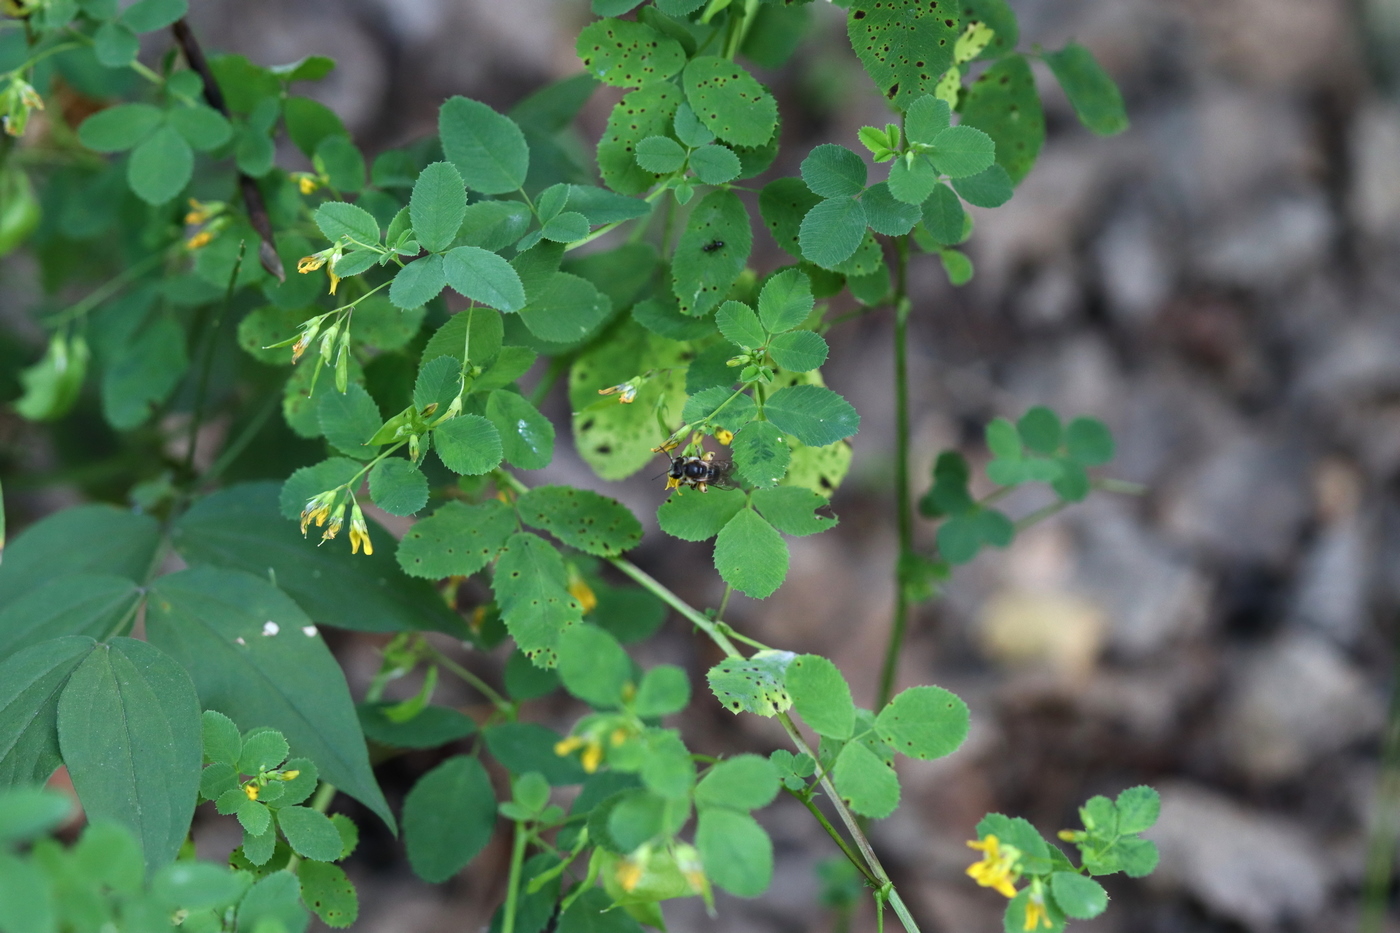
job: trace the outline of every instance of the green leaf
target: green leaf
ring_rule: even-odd
[[[522,652],[539,666],[553,668],[557,663],[557,644],[563,632],[581,620],[582,608],[568,590],[568,576],[562,559],[556,549],[534,534],[522,532],[512,535],[498,561],[493,578],[493,586],[506,628]]]
[[[1117,857],[1118,862],[1125,874],[1134,878],[1144,877],[1152,872],[1158,864],[1160,854],[1155,843],[1149,840],[1134,837],[1119,839],[1110,851]]]
[[[242,739],[236,724],[228,717],[216,710],[206,710],[201,716],[201,732],[204,761],[221,763],[233,767],[237,765],[242,753]]]
[[[6,844],[26,841],[56,828],[73,814],[73,807],[68,798],[60,793],[36,787],[18,787],[0,793],[0,841]]]
[[[301,890],[302,901],[330,928],[344,928],[352,925],[358,917],[358,899],[355,887],[340,867],[322,862],[308,861],[298,865],[297,875]]]
[[[528,304],[520,310],[521,319],[532,334],[542,340],[558,343],[575,343],[592,334],[603,322],[612,310],[610,300],[590,282],[576,275],[556,271],[549,276],[545,285],[538,293],[530,294]]]
[[[647,671],[642,678],[631,704],[632,711],[642,718],[657,718],[682,711],[688,704],[690,697],[690,684],[687,674],[682,668],[672,665],[661,665]]]
[[[785,671],[796,655],[785,651],[762,650],[747,658],[728,658],[711,668],[707,674],[707,680],[712,692],[722,705],[735,714],[744,711],[767,717],[771,717],[792,707],[792,700],[784,686]]]
[[[726,582],[752,598],[763,599],[770,595],[781,585],[787,574],[789,560],[787,547],[780,534],[765,520],[750,509],[742,509],[718,533],[714,556],[716,569]]]
[[[120,68],[128,66],[134,61],[140,50],[140,40],[129,27],[115,21],[109,21],[102,24],[95,33],[93,51],[98,62],[108,68]]]
[[[457,167],[467,187],[486,194],[502,194],[520,189],[529,170],[529,148],[519,126],[509,118],[498,113],[485,104],[460,96],[453,96],[442,105],[439,112],[439,131],[445,157]]]
[[[752,495],[753,504],[764,517],[783,533],[798,536],[804,536],[819,533],[835,526],[838,521],[833,517],[813,514],[815,510],[827,507],[829,503],[825,498],[809,489],[799,486],[784,486],[757,490]]]
[[[160,109],[148,104],[122,104],[99,111],[85,119],[78,129],[79,140],[85,146],[99,152],[119,152],[133,148],[149,136],[163,122],[164,114]]]
[[[943,757],[957,749],[966,738],[969,726],[969,712],[965,703],[951,692],[935,686],[918,686],[901,691],[880,713],[875,722],[875,733],[892,749],[913,758],[927,760]]]
[[[963,253],[957,250],[949,249],[942,249],[939,253],[941,263],[952,285],[957,286],[965,285],[973,277],[974,271],[971,260]]]
[[[892,196],[888,183],[882,182],[868,188],[861,199],[867,218],[868,224],[875,232],[892,236],[906,235],[920,220],[920,208],[915,204],[906,203]]]
[[[180,861],[161,868],[152,879],[151,889],[156,898],[168,905],[178,904],[182,908],[192,911],[222,908],[232,905],[244,891],[245,885],[227,868],[207,862]]]
[[[248,891],[238,906],[236,932],[241,933],[259,933],[266,930],[284,930],[288,933],[304,933],[308,920],[300,899],[300,885],[295,875],[285,870],[279,870],[259,879]]]
[[[949,128],[951,116],[950,107],[946,101],[929,94],[916,99],[907,109],[905,121],[905,132],[910,142],[926,145],[933,145],[939,134]]]
[[[61,763],[56,718],[59,699],[73,671],[88,658],[94,647],[94,640],[84,636],[66,636],[41,643],[13,654],[0,663],[0,787],[44,783]]]
[[[803,273],[795,269],[786,269],[771,276],[764,285],[758,298],[758,313],[763,326],[768,332],[776,334],[791,330],[800,325],[811,315],[814,305],[810,279]]]
[[[772,879],[773,852],[771,839],[758,823],[747,814],[725,809],[707,809],[700,813],[697,823],[695,841],[707,877],[716,885],[735,896],[756,897],[766,891]]]
[[[381,701],[377,703],[363,703],[356,706],[359,722],[367,738],[386,746],[401,748],[418,749],[432,748],[472,735],[476,730],[475,722],[457,710],[438,706],[426,706],[414,717],[403,722],[394,721],[385,712],[398,704],[390,701]]]
[[[804,373],[817,369],[826,361],[829,351],[826,341],[816,333],[809,331],[795,331],[775,336],[769,343],[769,353],[781,369],[796,373]]]
[[[446,503],[428,517],[414,523],[399,545],[399,565],[412,576],[436,580],[454,576],[470,576],[495,559],[515,530],[515,513],[508,507],[494,499],[473,506],[457,502]]]
[[[433,430],[434,450],[447,468],[462,475],[480,475],[495,469],[501,461],[503,453],[501,437],[495,426],[487,419],[478,415],[462,414],[439,425]]]
[[[485,366],[495,359],[500,350],[503,339],[503,327],[501,315],[493,309],[473,307],[459,312],[453,316],[434,333],[420,357],[420,367],[440,357],[451,356],[461,359],[465,353],[469,358],[468,363]]]
[[[452,243],[462,225],[467,208],[465,186],[461,175],[451,162],[434,162],[422,170],[414,185],[409,207],[414,235],[423,248],[431,252],[442,252]]]
[[[1045,121],[1033,74],[1024,56],[1012,54],[995,63],[968,88],[961,104],[962,124],[973,126],[987,133],[995,144],[996,160],[1007,172],[1012,184],[1018,184],[1029,173],[1044,143]]]
[[[975,22],[980,22],[995,31],[992,39],[975,60],[1000,58],[1015,51],[1019,38],[1019,29],[1015,13],[1006,0],[965,0],[962,4],[964,28]]]
[[[1107,427],[1097,419],[1086,417],[1081,417],[1073,420],[1068,426],[1065,433],[1066,448],[1070,459],[1082,466],[1096,466],[1109,462],[1114,457],[1115,447],[1113,438]]]
[[[1142,832],[1154,826],[1160,813],[1160,797],[1156,790],[1148,786],[1142,785],[1123,790],[1118,796],[1115,802],[1118,812],[1118,832],[1126,834]]]
[[[694,315],[704,314],[719,304],[746,265],[752,245],[750,220],[743,204],[732,190],[715,190],[706,195],[695,207],[679,240],[673,258],[673,289],[683,314]]]
[[[483,849],[490,839],[496,820],[496,799],[487,773],[476,756],[457,755],[447,760],[422,777],[406,797],[404,804],[404,838],[411,866],[419,877],[432,883],[441,883],[452,877]]]
[[[935,168],[942,173],[954,179],[976,175],[994,164],[995,146],[989,135],[969,125],[957,125],[944,130],[935,138],[929,156]]]
[[[1079,43],[1070,43],[1060,51],[1044,54],[1043,58],[1063,88],[1081,122],[1097,135],[1114,135],[1125,131],[1129,125],[1121,93],[1111,77],[1106,73],[1089,50]]]
[[[934,484],[919,503],[920,513],[929,518],[963,515],[976,507],[967,489],[971,471],[964,457],[956,451],[945,451],[939,454],[932,471]]]
[[[283,102],[283,117],[288,136],[293,142],[308,158],[312,158],[318,147],[326,138],[333,135],[348,136],[347,131],[337,115],[323,104],[305,97],[289,96]]]
[[[787,667],[784,684],[796,709],[808,726],[821,735],[836,739],[849,739],[853,733],[855,722],[855,708],[849,687],[839,669],[830,660],[817,655],[807,654],[796,656]]]
[[[681,91],[669,82],[652,83],[628,94],[613,108],[597,150],[597,160],[600,174],[605,184],[620,194],[629,195],[640,194],[656,182],[659,176],[640,167],[634,157],[636,145],[647,137],[666,135],[670,130],[677,107],[681,101]]]
[[[785,433],[790,434],[809,447],[823,447],[855,434],[859,427],[860,417],[845,399],[830,389],[814,385],[797,385],[783,388],[772,394],[763,408],[766,417]]]
[[[490,752],[505,769],[514,774],[521,774],[531,771],[538,771],[554,786],[581,783],[587,775],[574,757],[556,755],[555,747],[562,738],[559,734],[541,725],[515,722],[495,726],[482,731]]]
[[[421,364],[413,389],[413,408],[421,412],[431,409],[430,414],[440,416],[456,397],[462,385],[461,362],[454,356],[442,356]]]
[[[196,800],[202,756],[199,703],[189,677],[176,661],[149,643],[117,637],[95,648],[73,673],[58,702],[57,721],[63,758],[88,819],[116,821],[131,829],[140,840],[148,872],[174,859],[188,830]]]
[[[965,222],[965,212],[957,195],[945,185],[940,183],[934,186],[930,196],[923,204],[922,217],[925,227],[932,238],[940,244],[952,245],[962,241]]]
[[[187,0],[138,0],[122,12],[121,21],[135,32],[139,33],[155,31],[170,25],[185,16],[188,10]]]
[[[294,851],[305,858],[325,862],[334,861],[340,857],[342,843],[339,831],[327,816],[308,807],[290,806],[280,808],[277,812],[278,825]]]
[[[860,741],[850,741],[841,749],[832,768],[832,778],[838,793],[849,808],[857,814],[877,819],[888,817],[897,808],[900,796],[900,785],[893,767]]]
[[[188,142],[173,128],[167,125],[158,128],[133,150],[128,166],[128,181],[134,193],[150,205],[161,205],[176,197],[190,180],[193,170],[193,154]]]
[[[888,184],[892,198],[908,204],[915,205],[923,203],[939,184],[939,175],[925,156],[916,154],[912,159],[900,158],[892,164],[888,180]]]
[[[525,291],[517,272],[509,263],[497,254],[479,247],[459,246],[444,255],[443,270],[447,284],[464,296],[499,310],[511,312],[520,310],[526,303]]]
[[[67,575],[48,582],[10,602],[0,613],[0,658],[8,657],[20,650],[52,639],[70,635],[85,635],[101,641],[128,628],[134,621],[142,593],[134,582],[122,576],[104,573]]]
[[[840,145],[823,144],[814,148],[801,164],[801,173],[803,180],[811,191],[824,198],[840,198],[860,195],[866,187],[867,170],[864,161],[854,152]]]
[[[867,219],[863,205],[853,198],[833,198],[821,202],[811,209],[802,221],[799,236],[802,256],[824,268],[833,268],[852,256],[865,237]]]
[[[632,681],[632,661],[616,639],[603,629],[590,625],[576,625],[564,631],[558,642],[558,672],[565,689],[580,699],[599,709],[612,709],[621,705],[624,688]]]
[[[715,764],[695,788],[695,802],[698,808],[718,807],[747,811],[763,808],[773,801],[779,791],[779,778],[777,770],[770,760],[753,754],[742,754]]]
[[[740,159],[734,151],[723,145],[710,144],[703,145],[691,152],[689,159],[690,166],[700,181],[706,184],[719,185],[730,181],[739,176],[743,166]]]
[[[518,393],[506,390],[494,390],[488,396],[485,415],[496,427],[502,439],[504,460],[517,468],[531,470],[542,469],[552,461],[554,446],[554,426],[533,404]]]
[[[679,492],[669,497],[658,509],[657,516],[661,529],[674,537],[689,541],[703,541],[718,534],[745,505],[745,496],[740,490],[712,489],[705,494]]]
[[[463,222],[458,232],[463,245],[475,246],[494,251],[501,249],[517,241],[526,230],[531,218],[528,208],[522,203],[514,201],[497,201],[487,200],[471,204],[465,209]]]
[[[145,423],[181,382],[187,366],[186,333],[171,316],[157,316],[127,338],[120,356],[105,361],[101,387],[104,413],[109,423],[119,429],[128,430]]]
[[[616,556],[636,546],[642,538],[642,526],[627,507],[616,500],[585,489],[558,485],[537,487],[522,495],[517,502],[518,512],[525,523],[548,531],[567,545],[595,556],[606,557]]]
[[[957,6],[945,0],[853,0],[848,11],[848,34],[852,47],[867,72],[896,109],[903,110],[923,95],[933,93],[941,77],[952,63],[954,45],[961,31]]]
[[[1058,451],[1062,440],[1062,431],[1060,419],[1052,410],[1043,406],[1035,406],[1027,411],[1017,422],[1017,430],[1026,447],[1041,454],[1052,455]]]
[[[733,300],[727,301],[718,308],[715,315],[715,322],[720,332],[729,342],[745,349],[753,349],[764,345],[767,339],[767,334],[759,321],[758,317],[748,305]]]
[[[1023,451],[1021,438],[1015,427],[1008,419],[1000,417],[989,422],[985,429],[985,439],[988,449],[995,457],[1013,460],[1022,459]]]
[[[346,455],[362,460],[372,459],[378,451],[367,445],[369,440],[378,430],[383,420],[376,404],[362,386],[351,382],[344,393],[329,392],[322,396],[318,409],[318,419],[322,433],[331,444]]]
[[[1061,911],[1069,917],[1077,919],[1092,919],[1105,911],[1108,901],[1108,894],[1099,883],[1075,872],[1065,871],[1057,871],[1052,874],[1050,880],[1050,891]]]
[[[989,208],[999,207],[1011,198],[1013,191],[1011,180],[1005,168],[994,163],[991,167],[977,174],[954,179],[953,187],[964,200],[978,207]]]
[[[1064,459],[1058,459],[1054,462],[1060,467],[1060,473],[1051,483],[1053,489],[1064,500],[1074,502],[1082,501],[1091,492],[1091,483],[1083,467],[1075,461]]]
[[[369,484],[371,497],[377,506],[390,514],[409,517],[422,509],[427,501],[429,489],[427,479],[419,468],[409,460],[398,458],[388,458],[376,464],[369,473]]]
[[[637,87],[676,75],[685,64],[686,56],[680,44],[642,23],[615,19],[604,19],[588,25],[580,32],[576,44],[576,51],[586,70],[604,84],[622,87]]]
[[[769,421],[753,421],[743,427],[736,435],[731,447],[735,465],[744,480],[750,484],[759,487],[770,487],[776,485],[786,472],[791,458],[791,450],[781,432]]]
[[[579,212],[588,218],[590,225],[602,225],[645,216],[651,212],[652,205],[645,200],[623,196],[599,187],[570,184],[566,210]]]
[[[333,242],[338,242],[343,236],[352,242],[367,245],[377,244],[380,240],[380,229],[378,223],[370,213],[362,208],[343,202],[332,201],[324,203],[318,207],[313,217],[318,227],[326,238]]]
[[[202,151],[209,151],[226,143],[232,136],[232,127],[224,116],[210,107],[198,105],[191,107],[176,107],[168,111],[167,118],[170,123],[193,148]]]
[[[285,737],[275,729],[264,728],[250,731],[248,735],[244,737],[239,759],[236,765],[238,772],[245,774],[256,775],[263,769],[271,769],[281,764],[288,756],[290,749]],[[261,835],[260,831],[254,835]]]
[[[758,408],[751,397],[742,394],[736,395],[728,386],[715,386],[700,391],[690,397],[683,410],[682,420],[694,424],[705,422],[736,431],[753,418]]]
[[[769,141],[777,127],[777,105],[772,96],[744,68],[722,57],[710,55],[693,58],[685,68],[683,76],[686,98],[702,124],[721,140],[741,146],[761,146]]]
[[[822,199],[811,192],[800,178],[780,178],[765,186],[759,197],[760,212],[773,238],[782,249],[795,258],[801,259],[800,230],[803,219]]]
[[[636,156],[637,164],[649,172],[660,174],[668,174],[677,170],[686,163],[686,150],[674,140],[664,136],[650,136],[638,142],[636,148]]]
[[[392,817],[370,769],[366,749],[342,671],[304,612],[279,590],[261,578],[237,571],[198,567],[160,578],[152,587],[146,620],[147,636],[152,644],[165,650],[190,673],[204,707],[220,710],[245,729],[263,725],[283,732],[294,754],[315,760],[324,778],[366,805],[392,827]]]
[[[21,595],[57,578],[76,573],[113,573],[144,584],[156,558],[161,533],[158,524],[149,516],[107,505],[83,505],[58,512],[30,526],[12,540],[4,550],[4,560],[0,567],[0,605],[7,605]],[[76,540],[84,543],[79,549],[72,546]]]
[[[543,239],[561,243],[571,243],[582,239],[589,234],[589,221],[583,214],[571,211],[562,213],[550,219],[542,228],[540,232]]]

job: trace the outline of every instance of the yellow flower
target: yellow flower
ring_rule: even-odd
[[[258,799],[259,791],[259,787],[254,783],[250,782],[245,784],[243,789],[249,800],[255,801]]]
[[[1053,929],[1054,925],[1049,916],[1045,906],[1043,896],[1033,893],[1027,898],[1023,930],[1032,931],[1039,929],[1041,925],[1048,929]]]
[[[995,835],[988,834],[982,841],[968,841],[967,846],[985,853],[983,860],[969,866],[966,873],[981,886],[993,888],[1006,897],[1011,898],[1017,894],[1014,884],[1020,874],[1014,869],[1021,853],[1011,845],[1003,848]]]
[[[352,554],[358,553],[362,545],[366,556],[372,555],[373,550],[367,527],[362,511],[356,502],[353,506],[349,533],[349,537],[352,547]]]
[[[320,183],[317,177],[309,173],[301,172],[292,173],[292,177],[296,179],[299,190],[302,195],[309,195],[315,192],[320,187]]]
[[[610,737],[610,744],[615,747],[620,746],[630,737],[629,731],[623,727],[619,727],[613,731]]]
[[[586,773],[592,774],[596,772],[603,759],[603,746],[597,740],[590,740],[581,757],[581,763]]]
[[[598,394],[603,395],[607,395],[618,394],[618,401],[623,404],[629,404],[635,401],[637,395],[638,389],[636,385],[630,382],[626,382],[598,390]]]
[[[318,527],[323,527],[330,516],[330,501],[326,493],[321,493],[309,500],[301,512],[300,521],[301,532],[305,535],[313,520]]]
[[[569,736],[556,743],[554,747],[554,751],[557,756],[563,757],[568,755],[585,744],[583,739],[577,736]]]
[[[573,576],[569,581],[567,589],[570,594],[580,605],[584,614],[588,614],[596,608],[598,601],[595,593],[581,577]]]
[[[334,295],[336,291],[339,281],[342,279],[329,269],[327,270],[330,280],[330,285],[329,294]]]
[[[299,776],[300,772],[301,771],[293,769],[294,770],[288,770],[281,773],[280,778],[282,781],[287,782],[294,780]]]
[[[188,239],[185,244],[187,250],[194,251],[206,246],[213,238],[213,234],[207,230],[203,230]]]
[[[727,446],[732,443],[734,436],[733,432],[726,429],[719,429],[714,434],[715,439],[721,444]]]
[[[326,256],[318,253],[313,255],[305,256],[298,260],[297,267],[298,272],[304,274],[320,269],[326,262]]]
[[[645,873],[645,869],[643,865],[629,858],[622,859],[617,865],[615,877],[620,887],[626,892],[631,892],[637,887]]]

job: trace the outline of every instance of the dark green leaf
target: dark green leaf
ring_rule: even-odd
[[[495,425],[501,436],[504,459],[517,468],[531,470],[541,469],[549,464],[553,457],[554,429],[552,424],[533,404],[517,393],[505,390],[494,390],[489,394],[486,407],[486,417]]]
[[[370,769],[366,749],[343,673],[306,615],[285,595],[264,580],[242,572],[198,567],[161,578],[154,584],[146,621],[149,641],[167,652],[191,673],[203,705],[223,712],[245,729],[264,725],[284,733],[294,754],[314,759],[325,779],[364,803],[392,827],[392,817]]]
[[[545,286],[537,293],[530,294],[528,304],[520,310],[521,319],[532,334],[542,340],[560,343],[574,343],[590,335],[601,325],[611,310],[610,300],[590,282],[578,276],[563,272],[555,272],[548,276]]]
[[[764,285],[758,298],[758,314],[764,328],[774,334],[783,333],[801,325],[812,313],[814,302],[810,280],[807,275],[795,269],[785,269],[771,276]]]
[[[644,200],[619,195],[602,188],[575,184],[569,186],[569,196],[565,206],[567,210],[579,212],[588,218],[590,224],[596,226],[646,216],[652,210],[652,205]]]
[[[800,178],[780,178],[767,185],[760,194],[759,203],[760,211],[767,227],[779,246],[793,257],[801,259],[800,230],[803,219],[822,199],[811,192]]]
[[[814,148],[801,164],[802,179],[811,191],[824,198],[837,198],[857,196],[863,192],[866,184],[867,170],[864,161],[854,152],[842,146],[831,144],[823,144]]]
[[[642,526],[627,508],[616,500],[588,490],[567,486],[542,486],[531,490],[520,497],[516,504],[521,518],[525,523],[548,531],[569,546],[593,555],[605,557],[615,556],[636,546],[642,538]]]
[[[791,458],[791,450],[781,432],[769,421],[753,421],[746,425],[737,433],[732,445],[735,466],[745,481],[757,487],[770,487],[776,485],[786,472]]]
[[[1156,822],[1160,813],[1160,796],[1152,787],[1141,785],[1121,791],[1115,802],[1118,812],[1118,832],[1123,833],[1139,833],[1151,828]]]
[[[114,20],[102,24],[97,30],[94,36],[93,51],[98,62],[108,68],[122,68],[132,64],[140,50],[140,41],[132,29]]]
[[[692,211],[673,257],[673,288],[682,313],[699,316],[717,306],[746,265],[752,245],[750,220],[743,204],[733,191],[716,189],[704,197]]]
[[[749,306],[733,300],[724,303],[716,311],[715,322],[721,334],[731,343],[746,349],[753,349],[764,345],[767,335],[757,316]]]
[[[209,107],[200,105],[191,107],[174,107],[168,113],[168,119],[170,123],[193,148],[202,151],[209,151],[226,143],[232,136],[232,128],[227,119],[221,114]]]
[[[638,142],[636,148],[636,156],[637,164],[647,171],[658,174],[668,174],[677,170],[686,162],[686,150],[674,140],[665,136],[650,136]]]
[[[777,123],[777,105],[772,96],[742,67],[722,57],[709,55],[693,58],[686,67],[683,76],[686,98],[700,121],[721,140],[741,146],[762,146],[773,136]]]
[[[636,87],[667,78],[679,72],[685,63],[686,57],[680,44],[642,23],[615,19],[604,19],[588,25],[579,34],[576,44],[576,51],[586,70],[603,83],[620,87]]]
[[[398,549],[398,561],[409,575],[440,580],[449,576],[468,576],[480,570],[496,556],[516,527],[515,515],[507,506],[494,499],[475,505],[453,502],[445,503],[431,516],[416,523],[405,535]]]
[[[929,234],[938,244],[952,245],[962,241],[965,221],[965,212],[957,195],[945,185],[940,183],[934,186],[929,197],[923,204],[922,217],[925,227]]]
[[[758,409],[751,397],[743,394],[736,394],[726,386],[716,386],[699,391],[688,399],[682,414],[682,420],[692,424],[705,423],[736,431],[753,418]]]
[[[187,14],[188,8],[187,0],[138,0],[122,12],[121,21],[134,31],[139,33],[155,31],[170,25]]]
[[[522,652],[540,667],[556,667],[558,641],[563,632],[581,620],[583,608],[568,591],[568,576],[562,559],[557,550],[536,535],[522,532],[511,536],[498,562],[493,579],[493,586],[506,628]]]
[[[935,168],[942,173],[954,179],[976,175],[994,164],[995,146],[990,136],[974,127],[967,125],[957,125],[944,130],[935,138],[929,156]]]
[[[427,479],[418,467],[408,460],[399,458],[388,458],[376,464],[369,474],[370,496],[378,507],[393,515],[406,516],[415,514],[426,505],[429,490]]]
[[[769,343],[769,352],[776,364],[784,370],[796,373],[803,373],[818,369],[826,360],[830,349],[822,337],[812,331],[794,331],[775,336]]]
[[[59,699],[73,671],[88,658],[95,646],[94,640],[84,636],[68,636],[40,643],[11,655],[0,663],[0,787],[44,783],[61,763],[56,718]]]
[[[1043,59],[1050,67],[1071,102],[1080,121],[1093,132],[1100,135],[1113,135],[1125,131],[1129,125],[1121,93],[1111,77],[1106,73],[1089,50],[1079,43],[1070,43],[1060,51],[1044,54]]]
[[[1005,168],[994,163],[991,167],[975,175],[954,179],[953,187],[964,200],[978,207],[991,208],[999,207],[1011,198],[1013,191],[1011,180]]]
[[[925,155],[917,154],[911,157],[903,157],[894,162],[891,167],[888,182],[891,195],[898,201],[915,205],[922,203],[939,183],[939,176]]]
[[[480,415],[462,414],[439,425],[433,430],[434,450],[445,466],[454,472],[464,475],[479,475],[494,469],[502,461],[503,449],[500,434],[490,421]]]
[[[140,840],[148,872],[174,859],[188,831],[196,800],[202,756],[199,702],[189,677],[177,662],[153,645],[127,638],[117,638],[95,648],[72,675],[58,702],[57,721],[63,758],[86,814],[93,820],[113,820],[130,828]]]
[[[905,132],[910,142],[926,145],[932,145],[939,134],[949,128],[951,116],[950,107],[946,101],[929,94],[923,96],[912,102],[907,111],[905,122]]]
[[[281,807],[277,812],[278,825],[294,851],[305,858],[325,862],[334,861],[340,857],[342,843],[339,831],[327,816],[310,808],[299,806]]]
[[[646,672],[638,687],[630,708],[639,716],[646,718],[659,717],[679,712],[688,705],[690,697],[690,683],[685,671],[681,668],[671,665],[661,665]]]
[[[753,818],[746,814],[724,809],[708,809],[701,812],[697,824],[695,840],[707,876],[715,885],[739,897],[757,897],[767,889],[772,878],[773,852],[771,839]]]
[[[189,181],[193,171],[193,153],[188,143],[174,128],[167,125],[159,127],[133,150],[128,166],[128,180],[133,192],[150,205],[164,204],[177,196]]]
[[[55,578],[80,572],[113,573],[143,584],[152,570],[160,538],[159,525],[149,516],[105,505],[85,505],[58,512],[27,528],[4,548],[4,562],[0,566],[0,605],[8,604],[17,597]],[[75,540],[84,543],[79,549],[73,546]]]
[[[413,718],[399,722],[386,715],[386,710],[398,704],[386,701],[374,703],[362,703],[356,709],[364,734],[373,741],[392,747],[417,749],[432,748],[472,735],[476,730],[475,722],[457,710],[438,706],[426,706]]]
[[[1041,454],[1052,455],[1058,451],[1062,440],[1062,431],[1060,419],[1052,410],[1043,406],[1035,406],[1027,411],[1017,422],[1017,430],[1026,447]]]
[[[920,221],[920,210],[917,204],[909,204],[897,199],[892,195],[888,183],[883,182],[870,186],[861,199],[869,225],[875,232],[892,236],[906,235]]]
[[[560,243],[571,243],[581,240],[589,234],[589,220],[583,214],[571,211],[559,214],[545,223],[541,230],[541,235],[544,239]]]
[[[802,256],[824,268],[833,268],[852,256],[865,236],[867,219],[863,205],[853,198],[833,198],[821,202],[811,209],[802,221],[799,236]]]
[[[1040,99],[1030,67],[1023,55],[1011,55],[994,64],[969,86],[961,105],[962,121],[987,133],[995,143],[996,160],[1007,172],[1012,183],[1017,184],[1030,172],[1044,142],[1045,124]]]
[[[483,731],[488,749],[504,768],[515,775],[535,771],[541,773],[551,785],[556,786],[581,783],[586,775],[576,758],[556,754],[555,747],[562,738],[559,734],[540,725],[516,722],[494,726]]]
[[[10,602],[0,613],[0,658],[8,658],[20,650],[52,639],[70,635],[85,635],[101,641],[131,626],[142,593],[130,579],[117,574],[69,574],[48,582]]]
[[[897,110],[903,110],[919,97],[933,92],[943,74],[952,63],[954,45],[961,32],[957,6],[947,0],[853,0],[848,11],[848,33],[851,44],[866,71]]]
[[[765,520],[750,509],[743,509],[730,520],[718,534],[714,556],[716,569],[724,580],[738,590],[755,599],[762,599],[772,594],[781,585],[787,574],[789,560],[788,549],[780,534]]]
[[[830,389],[814,385],[797,385],[781,389],[770,396],[764,407],[765,416],[785,433],[790,434],[809,447],[822,447],[855,434],[859,427],[860,417],[845,399]]]
[[[723,145],[711,144],[700,146],[691,153],[689,159],[690,166],[700,181],[706,184],[719,185],[732,180],[740,174],[742,167],[740,158],[734,151]]]
[[[337,115],[323,104],[305,97],[288,96],[283,103],[283,117],[289,138],[308,158],[312,157],[323,140],[331,135],[348,136],[347,131]]]
[[[322,433],[330,443],[343,453],[356,459],[367,460],[375,456],[378,451],[366,444],[377,431],[383,420],[376,404],[362,386],[352,383],[347,386],[346,393],[328,392],[322,396],[318,409],[318,419]]]
[[[467,187],[488,194],[501,194],[517,190],[523,183],[529,168],[529,150],[523,134],[513,120],[498,113],[485,104],[456,95],[445,102],[439,110],[439,128],[444,154],[457,168]]]
[[[413,233],[423,248],[431,252],[442,252],[452,243],[462,225],[467,208],[465,187],[461,175],[451,162],[435,162],[423,169],[415,182],[409,206],[411,216]]]
[[[131,103],[119,105],[99,111],[86,118],[80,126],[78,136],[83,145],[98,152],[118,152],[133,148],[150,135],[163,121],[163,112],[150,104]]]
[[[344,238],[361,245],[372,245],[380,242],[380,229],[378,223],[370,213],[362,208],[343,202],[332,201],[324,203],[318,207],[314,215],[316,224],[326,238],[334,242]]]
[[[525,291],[516,270],[497,254],[479,247],[461,246],[450,251],[444,256],[443,269],[447,284],[464,296],[504,311],[518,311],[525,305]]]
[[[1083,467],[1101,465],[1108,462],[1113,458],[1115,450],[1114,440],[1107,427],[1099,420],[1087,417],[1075,418],[1069,425],[1065,433],[1065,440],[1068,454],[1071,460]]]
[[[285,870],[279,870],[260,879],[251,887],[238,906],[236,933],[261,933],[266,930],[284,930],[288,933],[304,933],[309,921],[300,899],[300,885],[295,875]]]

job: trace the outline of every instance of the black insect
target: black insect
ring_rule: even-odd
[[[724,247],[726,242],[716,239],[703,246],[701,251],[708,253],[713,252]]]
[[[711,484],[723,488],[729,485],[729,477],[733,467],[732,462],[714,460],[714,452],[708,452],[702,456],[684,456],[671,458],[671,466],[667,473],[667,489],[684,486],[699,489],[703,494]]]

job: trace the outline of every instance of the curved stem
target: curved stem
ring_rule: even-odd
[[[884,707],[892,696],[897,665],[907,628],[910,606],[905,577],[914,555],[913,538],[913,517],[909,478],[910,438],[909,393],[907,363],[907,325],[910,306],[907,294],[908,235],[896,240],[897,261],[894,299],[895,313],[894,343],[896,422],[895,485],[899,548],[895,577],[895,610],[882,668],[876,711]]]

